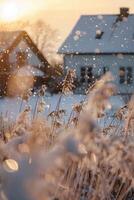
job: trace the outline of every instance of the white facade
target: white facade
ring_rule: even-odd
[[[115,80],[114,82],[116,85],[119,93],[127,94],[134,93],[134,55],[124,54],[113,54],[109,55],[103,54],[105,55],[65,55],[64,58],[64,64],[65,72],[68,68],[72,68],[76,71],[77,79],[80,83],[80,87],[77,91],[84,93],[85,86],[88,87],[86,86],[90,84],[87,81],[87,85],[86,85],[86,81],[81,81],[82,77],[81,70],[83,68],[91,68],[92,70],[92,74],[94,78],[97,78],[103,75],[106,71],[110,71],[113,75]],[[120,76],[123,67],[124,70],[122,76]],[[84,77],[88,79],[88,74],[87,77]]]

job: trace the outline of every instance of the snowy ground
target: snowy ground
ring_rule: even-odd
[[[31,165],[30,166],[27,160],[27,159],[29,159],[24,157],[21,161],[18,161],[20,169],[20,170],[15,173],[7,173],[7,172],[3,170],[2,173],[4,177],[7,181],[5,186],[4,187],[4,191],[8,198],[8,199],[13,200],[17,199],[22,200],[30,200],[30,198],[27,194],[24,185],[25,181],[29,179],[35,175],[37,170],[35,166],[36,166],[34,162],[33,161]],[[0,99],[0,112],[2,112],[5,116],[15,118],[18,114],[20,109],[21,101],[20,99],[15,99],[3,98],[5,99]],[[65,109],[67,110],[67,114],[68,116],[71,111],[71,109],[73,105],[80,102],[86,98],[86,96],[80,95],[71,95],[63,98],[61,104],[61,108]],[[50,112],[54,110],[58,101],[59,97],[59,95],[54,95],[52,96],[48,95],[44,97],[47,106],[44,115],[46,115]],[[124,105],[124,103],[122,99],[118,96],[119,97],[113,97],[110,99],[112,106],[111,116],[117,109]],[[36,105],[37,96],[31,98],[28,104],[34,111],[35,103]],[[27,104],[23,104],[23,110],[26,105]]]
[[[19,114],[21,105],[21,99],[19,98],[14,99],[10,98],[2,98],[4,99],[0,99],[0,112],[4,114],[3,115],[7,116],[11,116],[11,118],[13,118],[17,116]],[[86,98],[84,95],[71,95],[63,97],[61,102],[60,107],[61,109],[65,109],[67,112],[67,116],[71,110],[72,106],[75,104],[80,102]],[[46,115],[51,112],[55,110],[56,106],[60,96],[58,95],[51,95],[47,94],[49,95],[44,96],[44,101],[46,102],[46,106],[44,114]],[[36,103],[38,97],[37,96],[33,96],[33,98],[32,96],[28,102],[23,102],[23,105],[21,109],[22,111],[26,106],[30,105],[31,108],[34,113],[34,110]]]
[[[21,103],[21,99],[17,98],[16,99],[6,98],[2,98],[4,99],[0,99],[0,111],[2,114],[2,115],[11,119],[15,119],[18,115],[20,111]],[[61,109],[65,109],[66,111],[66,117],[70,115],[69,114],[71,111],[73,105],[79,103],[84,100],[85,100],[86,96],[84,95],[68,95],[70,96],[65,96],[63,97],[60,105]],[[44,96],[44,100],[46,103],[46,108],[44,113],[43,114],[47,116],[50,112],[54,111],[56,106],[59,99],[59,95],[51,95],[47,94],[49,95]],[[123,99],[119,96],[112,96],[110,100],[112,107],[111,112],[110,110],[110,115],[113,115],[114,112],[122,106],[124,105],[124,103]],[[24,102],[21,110],[22,110],[28,105],[30,105],[33,112],[36,104],[37,96],[32,96],[28,103]]]

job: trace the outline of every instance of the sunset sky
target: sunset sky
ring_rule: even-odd
[[[32,19],[36,19],[40,18],[44,20],[54,28],[58,29],[60,34],[64,38],[70,31],[78,19],[81,14],[88,14],[113,13],[117,13],[119,12],[119,8],[124,6],[130,8],[130,12],[134,14],[134,0],[0,0],[0,19],[11,20],[16,18],[16,16],[22,18],[26,17],[31,20]],[[14,12],[11,12],[10,9],[14,10]]]
[[[61,0],[40,0],[40,1],[43,6],[43,2],[45,7],[46,5],[46,9],[55,9],[60,10],[58,9],[64,10],[68,9],[88,11],[95,12],[96,9],[100,10],[98,11],[103,10],[104,12],[108,9],[115,11],[116,11],[117,7],[121,6],[125,6],[134,7],[134,1],[132,0],[65,0],[67,1]]]
[[[6,2],[10,2],[8,3],[14,2],[19,5],[20,4],[23,10],[24,9],[30,9],[31,6],[31,10],[36,10],[40,9],[49,10],[75,10],[87,12],[92,12],[92,13],[100,11],[106,12],[107,11],[116,12],[119,6],[127,6],[131,7],[132,10],[134,10],[134,0],[0,0],[1,3]]]
[[[73,10],[77,10],[82,11],[80,10],[94,12],[98,10],[101,11],[102,9],[105,13],[108,10],[110,10],[114,12],[116,11],[118,7],[123,6],[125,6],[134,7],[134,1],[132,0],[1,0],[0,2],[6,2],[4,1],[11,2],[15,2],[22,5],[22,7],[27,6],[28,6],[28,9],[30,4],[31,8],[31,9],[35,9],[54,10],[68,10],[66,9]],[[131,9],[134,10],[134,8]]]

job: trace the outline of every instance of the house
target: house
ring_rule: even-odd
[[[19,71],[19,75],[23,77],[33,76],[34,78],[34,86],[37,87],[44,83],[44,81],[47,75],[48,67],[49,69],[49,64],[37,47],[29,36],[25,31],[13,31],[9,32],[0,32],[0,95],[6,94],[8,81],[12,76],[17,76],[18,71]]]
[[[130,94],[134,92],[134,15],[129,13],[129,8],[120,8],[120,13],[116,15],[82,15],[65,41],[61,46],[58,51],[59,53],[64,55],[64,69],[71,68],[76,70],[77,80],[78,84],[77,91],[83,93],[86,88],[93,83],[93,81],[100,77],[108,71],[111,71],[115,79],[115,82],[118,87],[118,92],[122,94]]]

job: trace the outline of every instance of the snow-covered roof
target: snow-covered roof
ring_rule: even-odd
[[[71,32],[65,41],[59,49],[58,53],[65,54],[83,54],[104,53],[134,53],[134,15],[130,13],[128,17],[123,17],[122,20],[119,17],[119,15],[84,15],[80,17],[80,18]],[[100,39],[97,39],[97,36],[100,36]]]
[[[4,52],[3,51],[8,49],[13,43],[17,38],[23,31],[2,31],[4,32],[0,32],[0,52]]]

